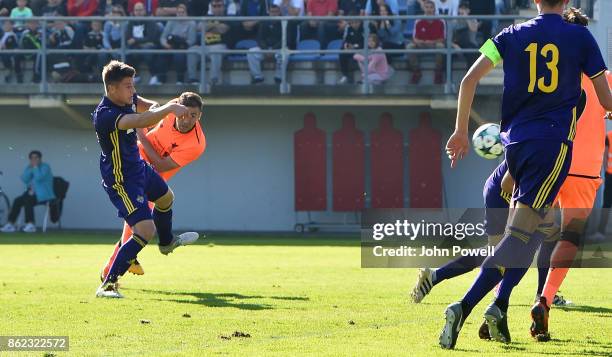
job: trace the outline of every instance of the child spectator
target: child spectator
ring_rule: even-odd
[[[14,20],[15,32],[19,33],[23,31],[25,22],[24,23],[23,19],[27,19],[33,16],[32,10],[27,6],[27,0],[17,0],[17,6],[11,10],[10,18]]]
[[[368,76],[367,76],[369,83],[376,84],[380,84],[390,78],[393,72],[392,67],[388,65],[387,59],[384,53],[372,53],[368,55]],[[370,49],[374,51],[378,50],[382,50],[377,34],[370,34],[368,41],[369,50]],[[360,67],[362,80],[365,80],[365,55],[358,53],[353,56],[353,57]]]
[[[84,49],[100,49],[104,48],[104,34],[101,21],[91,21],[90,30],[87,34],[84,41],[83,46]],[[103,67],[108,61],[108,53],[92,53],[86,55],[80,67],[81,72],[85,73],[89,73],[93,72],[97,73],[101,71]]]
[[[26,28],[21,36],[20,48],[25,49],[34,50],[39,50],[42,46],[42,30],[39,26],[39,21],[31,20],[26,22]],[[36,83],[40,82],[41,78],[41,69],[42,63],[40,54],[33,55],[25,55],[25,58],[33,58],[33,76],[32,81]]]
[[[436,19],[420,19],[415,22],[415,27],[413,33],[413,41],[406,47],[409,49],[440,49],[445,47],[445,25],[444,21]],[[411,53],[409,59],[410,66],[413,73],[411,80],[411,84],[418,84],[422,78],[422,74],[419,62],[418,55]],[[444,55],[440,54],[436,54],[436,63],[434,81],[437,84],[442,84],[444,80],[443,75]],[[435,3],[431,0],[423,0],[423,10],[427,16],[435,16]]]
[[[8,70],[9,74],[5,78],[5,82],[7,83],[11,82],[14,73],[16,74],[18,83],[23,83],[23,75],[20,63],[20,55],[14,54],[2,54],[2,50],[7,50],[18,49],[18,38],[14,30],[13,23],[10,21],[4,21],[2,28],[3,32],[0,38],[0,54],[4,67]]]

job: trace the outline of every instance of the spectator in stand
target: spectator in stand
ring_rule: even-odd
[[[131,13],[130,14],[134,13],[134,8],[137,3],[142,3],[144,6],[146,16],[151,16],[155,14],[156,14],[158,6],[158,0],[128,0],[127,7],[127,13]]]
[[[368,15],[380,15],[380,9],[381,5],[386,4],[388,7],[391,13],[395,14],[399,14],[399,7],[398,0],[367,0],[365,12]]]
[[[280,21],[264,21],[259,27],[257,41],[259,45],[249,50],[251,51],[255,51],[263,49],[280,49],[282,45],[282,27]],[[261,63],[265,57],[269,57],[271,56],[260,53],[248,53],[247,57],[250,73],[252,77],[252,84],[262,83],[265,80],[261,69]],[[277,84],[281,83],[282,73],[282,55],[279,53],[275,53],[274,56],[276,64],[274,79]],[[277,17],[281,15],[280,8],[276,5],[272,5],[269,10],[270,17]]]
[[[74,47],[75,35],[75,29],[65,21],[61,20],[58,20],[53,23],[47,43],[48,48],[55,49],[70,49]],[[64,75],[72,70],[71,56],[60,53],[48,55],[47,63],[52,69],[51,76],[57,81],[64,81]]]
[[[479,26],[478,20],[474,19],[462,19],[456,21],[454,28],[453,39],[453,48],[474,49],[479,48],[481,42],[478,38],[479,34],[478,30]],[[461,3],[459,10],[459,16],[470,16],[470,11],[469,2],[465,1]],[[469,69],[479,56],[479,53],[468,53],[464,54],[467,63],[467,67]]]
[[[439,15],[445,16],[457,16],[458,14],[459,4],[459,0],[434,0],[436,9],[436,13]]]
[[[392,68],[388,63],[385,54],[380,52],[378,53],[372,53],[368,55],[368,82],[375,85],[380,84],[389,79],[393,72]],[[382,50],[377,34],[370,34],[368,38],[368,47],[373,51]],[[353,56],[353,58],[358,64],[361,71],[361,76],[362,80],[365,80],[365,58],[364,54],[358,53]]]
[[[123,8],[123,12],[127,15],[127,0],[99,0],[100,6],[98,13],[105,16],[111,14],[113,9],[115,6],[119,6]]]
[[[307,20],[302,23],[300,29],[300,39],[314,39],[319,41],[322,48],[325,48],[330,41],[340,37],[337,21],[325,21]],[[308,16],[327,16],[331,17],[336,16],[338,9],[338,0],[306,0],[306,11]]]
[[[66,16],[67,14],[67,10],[65,4],[61,1],[63,0],[47,0],[47,5],[43,6],[40,13],[40,16],[48,16],[46,17],[55,16]]]
[[[405,48],[403,35],[401,21],[397,19],[392,19],[388,20],[381,20],[376,22],[375,25],[377,28],[377,35],[376,41],[381,44],[383,49],[403,49]],[[380,16],[393,16],[394,14],[390,12],[389,6],[385,4],[380,6]],[[392,63],[392,58],[401,56],[403,54],[386,54],[386,58],[389,63]]]
[[[342,50],[351,50],[362,49],[364,44],[364,33],[362,23],[360,20],[351,20],[345,30],[343,36]],[[342,75],[338,82],[340,84],[353,83],[353,71],[356,66],[356,63],[353,57],[353,53],[341,53],[339,56],[339,62],[340,70]],[[370,27],[370,33],[375,33],[376,30],[372,24]],[[358,16],[357,12],[346,15],[349,16]]]
[[[108,20],[104,23],[103,34],[103,45],[104,49],[116,49],[121,48],[121,39],[125,32],[125,25],[122,21],[116,20]],[[119,5],[115,5],[112,9],[110,16],[115,17],[122,17],[126,16],[123,7]],[[114,59],[118,59],[118,53],[114,53],[109,56]],[[106,58],[106,62],[108,61],[108,57],[104,57]]]
[[[2,28],[2,34],[0,37],[0,55],[3,65],[8,70],[8,74],[5,77],[5,83],[10,83],[13,77],[13,73],[16,75],[18,84],[23,82],[23,75],[21,66],[20,55],[14,54],[2,54],[2,51],[9,50],[18,49],[18,37],[14,30],[12,21],[4,21]]]
[[[21,36],[20,48],[24,49],[37,50],[42,47],[42,38],[43,34],[42,30],[39,25],[38,21],[34,20],[26,21],[26,28]],[[32,81],[36,83],[40,82],[41,78],[41,69],[42,63],[40,54],[36,54],[34,55],[25,55],[24,57],[28,59],[33,58],[33,76]]]
[[[179,20],[168,21],[161,36],[160,41],[162,47],[169,50],[176,49],[187,49],[196,43],[196,22],[189,20],[183,20],[179,19],[187,16],[187,7],[183,4],[178,4],[176,15]],[[174,53],[171,55],[164,55],[165,58],[163,70],[160,68],[159,74],[152,77],[149,83],[151,85],[158,85],[166,81],[166,72],[173,64],[177,74],[176,85],[182,85],[184,81],[186,66],[186,53]]]
[[[100,5],[98,0],[67,0],[66,6],[67,10],[68,16],[82,17],[91,16],[98,14],[99,6]]]
[[[179,9],[179,5],[186,5],[184,0],[159,0],[158,6],[156,12],[156,16],[177,16]],[[182,15],[185,16],[187,15]]]
[[[10,18],[14,20],[14,26],[15,32],[20,33],[24,30],[25,23],[23,19],[27,19],[33,16],[32,10],[27,6],[27,0],[17,0],[17,6],[11,10]]]
[[[0,0],[0,17],[5,17],[9,16],[11,11],[16,5],[16,0]]]
[[[206,47],[210,50],[223,50],[227,49],[228,39],[231,27],[231,23],[216,20],[207,22],[205,37]],[[210,71],[209,76],[211,85],[215,85],[221,83],[221,71],[223,56],[222,54],[210,54]],[[198,54],[189,54],[187,60],[187,72],[190,83],[195,84],[199,84],[199,73],[196,69],[200,63],[201,56]],[[212,0],[211,4],[212,16],[225,16],[225,4],[224,0]],[[201,46],[193,46],[192,49],[200,50]]]
[[[357,13],[360,15],[365,15],[366,1],[368,0],[340,0],[338,7],[338,15],[343,16],[347,16],[351,13]]]
[[[470,2],[470,9],[472,15],[494,15],[496,11],[495,0],[479,0]],[[483,39],[487,39],[494,35],[493,31],[492,20],[482,20],[479,30]]]
[[[273,4],[279,7],[281,12],[281,16],[304,16],[304,0],[273,0]],[[290,20],[287,25],[287,44],[290,49],[294,49],[296,47],[298,32],[298,21]]]
[[[90,29],[85,38],[83,46],[84,49],[94,49],[99,50],[104,48],[104,35],[102,23],[101,21],[91,21]],[[93,53],[85,55],[85,56],[83,61],[79,63],[79,70],[83,73],[100,73],[103,67],[108,61],[108,54],[104,53]]]
[[[409,49],[441,49],[445,47],[445,25],[444,21],[436,19],[418,19],[415,23],[412,42],[406,47]],[[418,55],[413,53],[409,55],[409,63],[413,72],[411,80],[411,84],[418,84],[422,77]],[[444,80],[443,74],[444,54],[436,54],[436,63],[434,79],[434,84],[442,84]],[[435,3],[431,0],[423,0],[423,8],[426,16],[435,16]]]
[[[241,0],[240,5],[240,10],[238,14],[240,16],[250,17],[255,16],[268,16],[267,4],[267,0]],[[256,40],[258,32],[258,21],[244,21],[237,25],[236,32],[236,40],[252,39]]]
[[[17,231],[15,226],[22,207],[24,208],[26,225],[23,229],[24,232],[31,233],[36,232],[36,228],[34,224],[34,206],[48,202],[55,199],[53,187],[53,175],[49,165],[41,161],[42,157],[40,151],[35,150],[29,153],[29,163],[24,170],[20,180],[26,185],[25,192],[14,200],[9,214],[8,221],[0,230],[2,232],[9,233]]]
[[[365,15],[365,9],[367,0],[339,0],[338,7],[338,16],[347,16],[352,13],[356,13],[360,15]],[[339,31],[343,34],[345,30],[348,25],[347,21],[342,20],[338,22],[338,27]]]
[[[161,34],[157,25],[154,21],[130,21],[128,25],[126,33],[126,44],[129,49],[154,49],[159,48],[159,39]],[[156,75],[159,67],[155,62],[155,56],[150,53],[145,54],[128,54],[127,61],[136,69],[143,61],[147,64],[149,71],[152,75]],[[140,17],[147,16],[145,6],[143,2],[137,2],[133,8],[133,16]],[[135,83],[140,83],[139,69],[134,79]]]

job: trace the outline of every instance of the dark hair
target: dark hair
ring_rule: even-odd
[[[33,159],[32,158],[33,155],[37,155],[39,158],[40,160],[42,157],[42,153],[38,150],[33,150],[29,153],[28,157],[29,159]]]
[[[544,3],[550,7],[555,7],[563,3],[564,0],[542,0],[542,3]]]
[[[589,18],[578,9],[572,7],[568,9],[563,13],[563,17],[565,21],[572,24],[581,25],[586,27],[589,23]]]
[[[462,1],[459,6],[459,8],[468,8],[469,10],[470,6],[470,2],[468,1]]]
[[[380,13],[380,9],[384,8],[386,9],[389,16],[394,15],[395,15],[392,11],[388,4],[386,3],[384,3],[384,4],[380,6],[379,11],[379,15]]]
[[[133,77],[136,72],[134,68],[120,61],[112,60],[103,68],[102,75],[103,80],[105,87],[107,87],[112,84],[117,84],[127,77]]]
[[[202,111],[203,105],[203,100],[201,96],[196,93],[192,92],[184,92],[180,95],[179,100],[179,104],[181,104],[187,107],[197,108],[201,111]]]

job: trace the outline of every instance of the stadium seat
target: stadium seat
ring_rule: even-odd
[[[297,46],[297,50],[320,50],[321,48],[320,42],[317,40],[301,40]],[[308,61],[314,61],[318,60],[321,56],[317,53],[309,53],[307,54],[297,54],[291,55],[290,60],[291,61],[305,62]]]
[[[257,47],[258,45],[256,41],[251,39],[244,39],[246,40],[242,40],[238,41],[234,47],[234,49],[239,50],[247,50],[254,47]],[[227,60],[232,61],[246,61],[246,54],[232,54],[227,57]]]
[[[53,177],[53,187],[56,198],[53,200],[45,202],[46,210],[44,217],[42,231],[46,232],[49,220],[53,223],[57,223],[61,230],[61,216],[63,208],[63,200],[65,199],[69,186],[69,182],[61,177]]]
[[[339,39],[337,39],[328,43],[327,50],[337,50],[341,49],[343,40]],[[339,54],[325,54],[320,57],[321,62],[322,61],[334,61],[334,62],[339,60]]]

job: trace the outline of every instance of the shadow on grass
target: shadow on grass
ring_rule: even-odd
[[[164,301],[202,305],[210,307],[227,307],[248,310],[263,310],[274,309],[273,305],[267,304],[259,304],[247,302],[245,300],[260,299],[268,299],[290,301],[309,301],[309,297],[289,296],[272,296],[250,295],[246,295],[235,293],[215,293],[193,292],[175,292],[158,290],[140,289],[133,289],[146,293],[165,295],[170,298],[154,299],[160,301]],[[125,290],[130,290],[126,288]]]
[[[612,315],[612,309],[604,307],[595,306],[581,305],[573,305],[570,307],[555,307],[555,309],[558,309],[567,312],[582,312],[600,314],[610,314]],[[606,316],[605,315],[602,317],[612,317],[612,316]]]
[[[204,232],[208,236],[195,244],[214,247],[216,245],[251,246],[349,246],[359,247],[360,243],[360,235],[322,235],[275,233],[248,233],[231,235],[223,233],[214,233]],[[13,245],[92,245],[96,244],[109,245],[115,244],[121,235],[119,231],[115,232],[65,231],[53,231],[45,234],[41,233],[0,233],[0,245],[8,244]],[[152,243],[158,243],[155,238]]]

